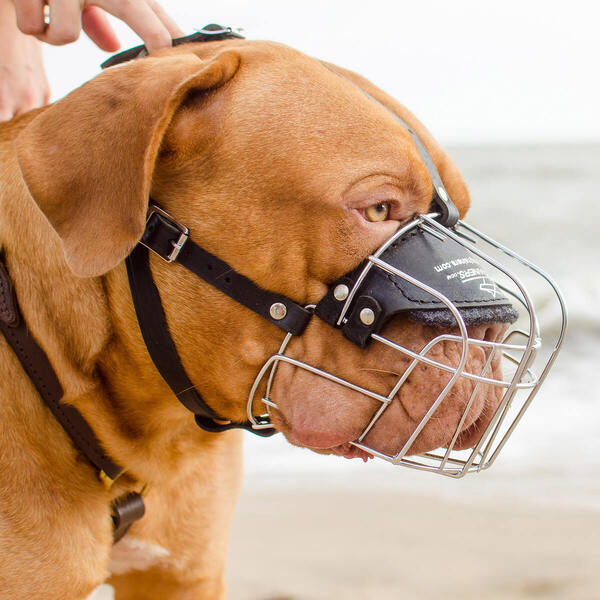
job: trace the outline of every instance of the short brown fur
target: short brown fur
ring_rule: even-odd
[[[432,185],[409,137],[391,115],[317,61],[278,44],[239,41],[187,46],[106,71],[52,106],[33,111],[0,127],[0,242],[27,324],[49,357],[65,391],[64,401],[76,406],[92,426],[107,452],[129,471],[109,494],[42,402],[5,341],[0,337],[0,395],[2,399],[0,511],[0,598],[81,600],[108,577],[112,538],[109,502],[117,494],[151,482],[146,515],[127,536],[164,548],[170,555],[144,570],[134,570],[111,578],[119,600],[137,598],[224,598],[223,577],[228,529],[241,481],[241,433],[210,434],[198,430],[191,415],[176,400],[150,361],[134,314],[123,260],[141,236],[149,194],[191,229],[194,240],[261,285],[306,304],[320,299],[330,281],[352,268],[391,232],[358,229],[338,201],[357,179],[389,172],[406,196],[406,216],[427,210]],[[176,265],[167,265],[154,256],[151,263],[174,339],[188,373],[209,405],[230,420],[244,421],[247,393],[257,370],[281,343],[281,331]],[[405,109],[360,76],[343,73],[411,123],[427,145],[451,195],[464,215],[469,196],[457,169],[418,121]],[[335,334],[312,322],[306,337],[314,354],[324,354]]]

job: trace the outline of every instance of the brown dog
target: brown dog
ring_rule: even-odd
[[[46,407],[5,341],[0,335],[1,458],[0,501],[0,599],[83,599],[110,575],[118,598],[222,598],[226,594],[223,577],[228,527],[241,483],[241,433],[204,433],[170,391],[148,356],[135,316],[123,261],[142,235],[149,195],[191,230],[193,239],[263,287],[308,305],[322,298],[329,283],[350,270],[416,213],[427,211],[432,195],[430,178],[407,131],[384,109],[318,61],[279,44],[239,41],[188,45],[106,71],[50,107],[34,111],[0,126],[0,243],[28,326],[49,357],[65,391],[64,401],[78,407],[111,457],[128,469],[109,493]],[[258,369],[281,343],[282,331],[176,265],[167,265],[153,255],[151,263],[172,334],[186,370],[208,404],[229,420],[244,421],[247,395]],[[373,411],[374,401],[289,367],[283,369],[275,393],[280,407],[273,420],[291,442],[323,452],[351,455],[347,445],[361,431]],[[292,341],[292,354],[372,389],[385,389],[398,366],[380,347],[361,351],[324,323],[313,318],[304,335]],[[368,439],[371,445],[391,452],[401,446],[447,378],[422,367],[404,407],[395,401]],[[410,123],[427,146],[452,198],[464,215],[469,203],[467,189],[451,160],[407,110],[358,75],[344,74]],[[109,503],[116,495],[150,482],[146,515],[113,550]],[[415,452],[447,444],[463,411],[469,384],[461,383],[420,435]],[[418,347],[433,336],[426,326],[395,320],[391,325],[405,345]],[[386,204],[390,217],[380,222],[370,219],[369,206]],[[501,328],[491,324],[470,335],[497,337]],[[484,406],[474,406],[464,428],[485,416]],[[367,368],[357,374],[351,366],[358,352]],[[469,358],[473,370],[484,358],[474,350]],[[441,343],[437,351],[451,357],[457,351]]]

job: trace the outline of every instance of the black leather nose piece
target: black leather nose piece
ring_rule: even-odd
[[[513,323],[518,317],[510,299],[484,268],[484,261],[472,253],[463,245],[449,236],[433,234],[423,228],[415,226],[389,245],[380,256],[380,261],[406,275],[397,274],[382,267],[372,267],[362,281],[346,319],[341,326],[343,335],[361,348],[366,347],[372,333],[378,333],[388,320],[398,314],[408,314],[411,319],[433,326],[455,328],[458,323],[446,303],[450,303],[459,311],[466,325],[477,325],[489,323]],[[351,290],[366,262],[332,284],[328,293],[316,306],[315,315],[337,327],[343,303],[335,298],[335,288],[342,283]],[[377,318],[366,323],[359,318],[364,298],[378,303]],[[429,290],[435,291],[437,295],[432,294]]]

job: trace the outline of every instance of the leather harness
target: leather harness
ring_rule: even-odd
[[[0,329],[43,401],[71,439],[74,445],[97,471],[100,479],[108,490],[125,471],[103,449],[92,428],[76,408],[62,402],[64,393],[59,380],[45,352],[36,340],[21,313],[13,284],[2,254],[0,254]],[[186,376],[169,334],[158,331],[153,334],[152,320],[167,328],[159,296],[152,280],[146,249],[138,246],[127,261],[128,273],[133,265],[139,265],[139,272],[130,275],[133,296],[136,310],[149,326],[141,328],[150,353],[161,373],[167,379],[180,401],[197,415],[197,423],[208,431],[218,432],[240,426],[233,424],[222,425],[212,420],[218,416],[194,390],[181,391],[192,385],[189,381],[180,386]],[[143,517],[145,510],[143,498],[148,488],[146,484],[140,492],[129,491],[112,501],[110,507],[114,530],[114,541],[121,539],[135,521]],[[172,40],[173,46],[191,42],[205,42],[244,37],[230,29],[215,25],[209,25],[202,30],[190,36]],[[147,55],[145,46],[138,46],[114,56],[103,63],[102,68]],[[240,275],[235,280],[235,287],[243,286],[247,282],[254,285]],[[154,314],[150,320],[144,307],[150,307]],[[297,327],[297,320],[293,318],[289,320]],[[164,243],[160,236],[156,236],[156,241]],[[250,429],[249,425],[241,424],[245,428]],[[172,362],[173,367],[164,366]],[[157,349],[157,344],[164,349]]]
[[[75,445],[98,471],[99,477],[108,489],[125,470],[106,454],[90,426],[76,408],[62,402],[63,390],[58,378],[46,354],[29,329],[20,311],[13,284],[2,256],[0,256],[0,330],[13,350],[43,401],[67,433]],[[118,541],[127,531],[133,522],[143,516],[145,509],[141,492],[128,492],[111,502],[111,513],[114,529],[114,541]]]
[[[292,335],[301,335],[313,313],[286,297],[266,290],[236,271],[231,266],[194,243],[189,237],[189,231],[156,205],[151,203],[145,230],[140,242],[126,259],[126,263],[132,297],[140,328],[149,353],[155,365],[179,401],[194,414],[197,425],[207,431],[216,433],[235,428],[242,428],[263,436],[273,435],[275,431],[259,431],[252,429],[250,422],[240,423],[221,423],[224,419],[209,406],[197,391],[185,371],[169,331],[159,292],[154,282],[149,261],[149,249],[168,263],[177,262],[211,285]],[[282,314],[275,311],[274,306],[285,307]]]

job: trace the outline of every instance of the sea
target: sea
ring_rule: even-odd
[[[448,149],[469,185],[473,204],[466,221],[548,272],[564,294],[569,316],[568,332],[561,351],[545,382],[506,446],[490,469],[455,479],[372,460],[365,464],[360,461],[320,455],[292,446],[279,434],[267,440],[245,433],[245,490],[304,489],[350,493],[354,490],[402,490],[408,493],[433,495],[464,503],[492,502],[509,504],[516,502],[567,509],[600,510],[600,144],[583,144],[507,145],[460,146]],[[531,291],[548,335],[557,334],[560,313],[548,305],[548,292],[532,280]]]

